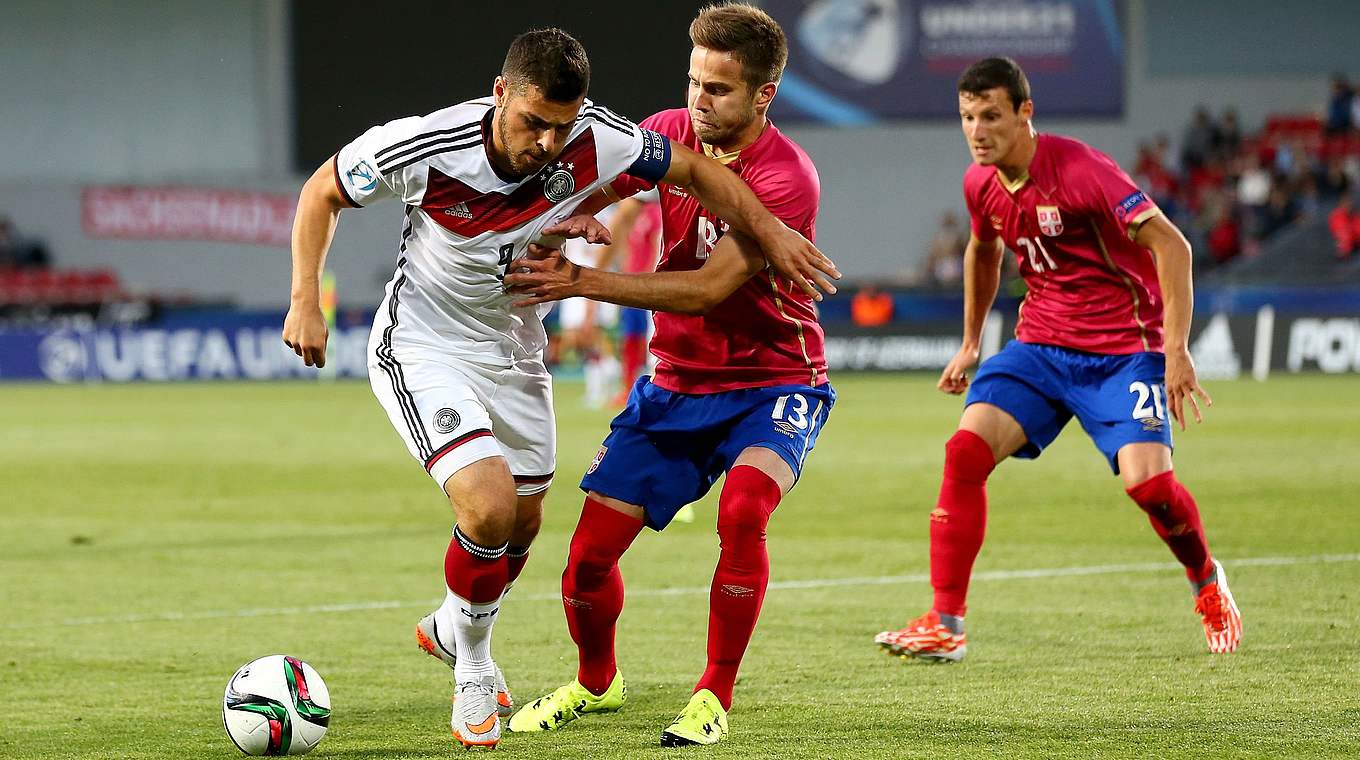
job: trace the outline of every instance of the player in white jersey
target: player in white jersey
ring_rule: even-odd
[[[454,667],[453,733],[466,746],[493,746],[500,740],[499,714],[509,713],[510,699],[490,652],[491,631],[503,597],[522,567],[540,523],[542,499],[553,474],[555,455],[550,379],[543,365],[544,331],[538,308],[513,308],[501,282],[509,262],[522,255],[548,225],[570,217],[581,201],[622,174],[682,186],[724,220],[760,243],[774,268],[810,292],[831,287],[825,276],[839,276],[833,264],[805,239],[770,215],[735,173],[585,100],[590,67],[582,45],[560,29],[523,33],[512,43],[490,99],[468,101],[423,117],[409,117],[370,129],[320,167],[302,188],[294,224],[292,296],[282,338],[309,365],[324,365],[327,330],[319,305],[320,272],[341,210],[395,197],[406,205],[396,269],[374,321],[369,364],[372,388],[409,449],[448,496],[456,515],[454,534],[444,558],[445,603],[416,626],[421,647]],[[609,242],[608,230],[597,224],[584,232],[591,242]]]

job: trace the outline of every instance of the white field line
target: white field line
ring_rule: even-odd
[[[67,627],[248,618],[252,617],[339,613],[385,609],[430,609],[441,603],[441,599],[386,600],[302,606],[185,612],[166,612],[97,617],[71,618],[65,620],[39,623],[13,623],[0,625],[0,630],[30,629],[63,626]],[[1089,576],[1114,574],[1163,572],[1182,569],[1177,563],[1160,562],[988,571],[975,573],[972,578],[977,581],[998,581]],[[928,574],[808,579],[771,582],[768,587],[770,591],[893,585],[929,582]],[[1225,565],[1230,568],[1360,562],[1360,553],[1229,559]],[[628,588],[628,598],[704,595],[709,593],[709,586],[666,588]],[[558,593],[511,595],[512,602],[560,602]]]

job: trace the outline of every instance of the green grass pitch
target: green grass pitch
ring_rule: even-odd
[[[497,752],[521,758],[776,757],[801,758],[1285,758],[1360,755],[1360,385],[1354,378],[1295,377],[1209,384],[1217,402],[1205,424],[1177,437],[1179,476],[1198,497],[1214,552],[1224,561],[1246,621],[1243,647],[1228,657],[1207,654],[1183,575],[1075,424],[1038,462],[1006,462],[992,478],[990,524],[970,602],[970,659],[956,666],[918,666],[882,655],[870,638],[928,606],[927,515],[934,503],[944,442],[955,425],[960,403],[934,391],[931,376],[839,377],[840,398],[801,483],[776,513],[769,533],[774,583],[737,689],[730,739],[714,749],[661,750],[657,735],[683,704],[703,667],[708,583],[717,550],[711,498],[698,507],[698,521],[644,536],[622,563],[629,591],[618,640],[631,700],[618,716],[590,716],[556,734],[508,735]],[[336,712],[317,758],[441,758],[459,754],[448,732],[449,674],[414,647],[412,624],[441,597],[441,565],[452,519],[443,498],[407,454],[363,383],[0,388],[0,758],[229,758],[239,755],[222,730],[219,711],[225,681],[240,663],[268,653],[289,652],[311,662],[328,682]],[[607,429],[608,413],[581,410],[576,386],[559,388],[559,478],[548,500],[545,529],[496,629],[496,653],[521,703],[571,678],[575,659],[555,592],[581,499],[575,485]]]

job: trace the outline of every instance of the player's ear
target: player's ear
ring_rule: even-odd
[[[754,103],[755,108],[759,111],[763,111],[768,108],[778,90],[778,84],[773,82],[769,82],[756,89]]]
[[[508,99],[509,88],[506,79],[499,75],[494,79],[493,90],[494,103],[497,108],[503,106]]]
[[[1029,122],[1033,117],[1034,107],[1032,100],[1026,100],[1020,105],[1019,114],[1022,119]]]

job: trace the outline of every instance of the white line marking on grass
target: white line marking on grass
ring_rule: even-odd
[[[59,626],[67,627],[244,618],[283,615],[342,613],[386,609],[431,608],[441,603],[441,598],[409,601],[392,600],[284,607],[190,612],[168,612],[99,617],[72,618],[62,621],[0,625],[0,630],[32,629]],[[973,574],[973,580],[994,581],[1091,576],[1112,574],[1161,572],[1182,569],[1178,563],[1158,562],[1069,567],[986,571]],[[929,582],[929,574],[792,580],[771,582],[768,590],[800,590],[826,588],[891,585]],[[1283,566],[1360,562],[1360,553],[1230,559],[1227,568]],[[627,589],[629,598],[703,595],[709,593],[709,586]],[[512,601],[521,602],[561,601],[558,593],[512,595]]]

